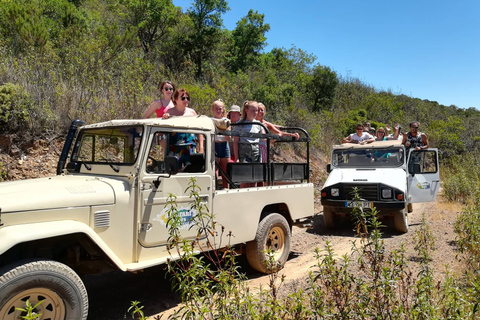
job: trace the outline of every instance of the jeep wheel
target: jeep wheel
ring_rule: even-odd
[[[87,293],[82,281],[76,273],[66,265],[58,262],[46,260],[37,260],[14,264],[0,270],[0,292],[2,293],[0,297],[0,319],[5,320],[16,320],[26,316],[26,312],[17,309],[25,309],[27,299],[32,307],[43,301],[32,311],[36,314],[42,314],[37,320],[48,319],[54,320],[75,319],[86,320],[88,311],[88,300]]]
[[[265,217],[259,224],[256,235],[254,240],[247,243],[246,246],[246,253],[247,259],[252,268],[263,273],[270,273],[275,272],[281,269],[285,263],[290,253],[290,245],[291,233],[289,224],[281,214],[273,213]],[[273,257],[268,256],[268,250],[273,251]]]
[[[398,231],[402,233],[404,233],[408,232],[408,223],[407,212],[404,210],[398,210],[400,211],[395,211],[393,215],[395,228]]]
[[[335,214],[331,208],[329,207],[324,207],[323,210],[323,218],[325,226],[326,227],[330,229],[331,229],[335,228],[336,225],[335,220]]]

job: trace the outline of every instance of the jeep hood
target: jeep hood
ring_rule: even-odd
[[[95,178],[84,176],[54,176],[54,177],[34,179],[0,183],[0,203],[1,213],[62,208],[71,207],[78,207],[113,204],[115,201],[115,193],[112,185],[120,183],[118,180]]]
[[[402,190],[406,190],[406,172],[402,168],[362,169],[343,169],[335,169],[331,171],[323,187],[324,188],[340,183],[357,184],[371,184],[380,183]]]

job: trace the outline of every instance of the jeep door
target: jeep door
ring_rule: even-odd
[[[200,189],[199,195],[211,211],[212,183],[212,176],[208,169],[207,163],[209,155],[205,153],[197,153],[193,149],[198,148],[199,137],[202,136],[205,144],[207,144],[206,136],[200,133],[192,134],[192,130],[188,132],[179,130],[167,131],[158,130],[151,133],[143,168],[144,172],[140,184],[140,213],[139,242],[142,247],[156,247],[166,245],[169,234],[167,228],[167,223],[169,219],[170,200],[174,199],[181,219],[180,231],[183,238],[188,239],[193,239],[197,237],[197,230],[192,226],[193,218],[198,212],[192,208],[193,202],[188,187],[194,177],[196,184]],[[169,175],[165,169],[165,157],[170,154],[175,154],[180,157],[179,166],[179,172]],[[183,143],[187,140],[193,153],[187,156],[172,145],[173,138],[178,135],[183,136]],[[210,146],[204,145],[206,151]]]
[[[440,187],[439,165],[438,156],[438,149],[433,149],[411,150],[410,152],[407,165],[407,188],[409,195],[409,203],[430,202],[435,200]]]

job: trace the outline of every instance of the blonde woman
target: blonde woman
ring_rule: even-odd
[[[251,163],[260,162],[261,158],[259,148],[259,138],[243,137],[234,137],[234,157],[237,162],[242,162]],[[238,123],[244,124],[246,125],[236,126],[231,130],[235,131],[255,133],[262,133],[263,131],[262,126],[254,124],[260,122],[255,119],[258,113],[258,103],[254,101],[246,101],[243,106],[242,119]]]

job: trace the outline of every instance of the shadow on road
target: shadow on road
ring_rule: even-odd
[[[309,233],[320,235],[343,237],[349,237],[354,238],[358,236],[354,229],[354,224],[348,217],[338,216],[337,219],[335,228],[327,228],[324,223],[323,214],[317,214],[314,219],[313,227],[307,230],[308,234]],[[393,223],[393,219],[389,217],[384,217],[379,220],[382,224],[381,230],[383,238],[390,238],[394,236],[398,236],[399,234],[395,229]]]
[[[87,276],[84,280],[89,296],[90,306],[88,320],[110,320],[131,319],[131,315],[126,312],[134,300],[140,301],[143,306],[145,315],[151,315],[159,313],[178,305],[181,301],[178,295],[172,292],[170,281],[165,278],[169,276],[165,269],[167,266],[160,266],[150,268],[136,274],[118,271],[99,275]]]

